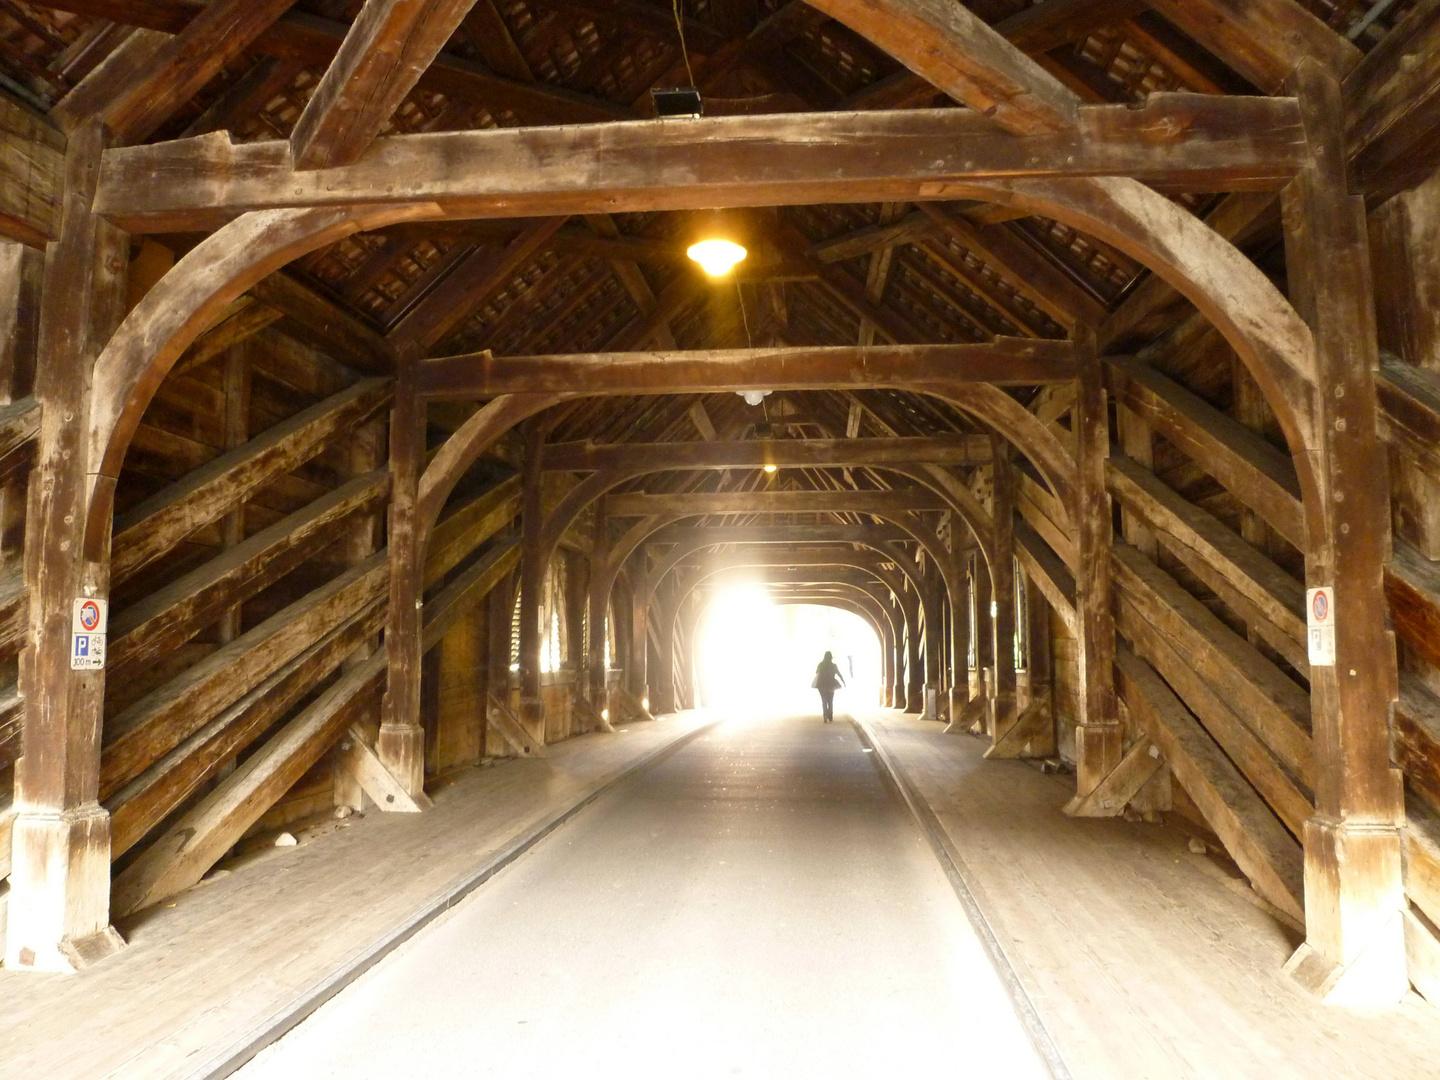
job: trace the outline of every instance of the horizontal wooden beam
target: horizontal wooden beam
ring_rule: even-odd
[[[1002,338],[986,344],[942,345],[789,347],[496,357],[487,352],[426,360],[418,365],[417,391],[430,400],[466,400],[515,393],[550,393],[613,395],[708,393],[747,389],[790,390],[884,387],[939,391],[964,384],[1030,385],[1067,381],[1075,377],[1074,349],[1069,342]]]
[[[816,525],[668,526],[647,537],[644,544],[674,544],[683,547],[729,544],[789,544],[834,543],[871,544],[887,542],[904,542],[913,540],[912,536],[899,528],[888,525]]]
[[[949,509],[945,501],[928,490],[908,489],[880,491],[772,491],[668,494],[628,493],[608,496],[606,506],[609,517],[686,516],[729,514],[826,513],[863,513],[881,516],[907,511]]]
[[[606,123],[563,128],[506,128],[381,139],[353,166],[305,171],[295,170],[287,141],[233,144],[225,133],[105,151],[95,209],[132,233],[212,229],[245,211],[285,207],[435,203],[438,216],[479,218],[541,216],[735,206],[955,199],[945,181],[1011,180],[1021,177],[1126,175],[1160,187],[1190,191],[1280,187],[1309,160],[1294,99],[1153,94],[1142,107],[1094,106],[1083,108],[1073,133],[1019,137],[995,131],[986,117],[967,109],[719,117],[680,122]]]
[[[772,464],[779,467],[854,467],[930,462],[955,466],[979,464],[989,460],[989,436],[943,435],[917,438],[752,440],[737,442],[697,442],[602,445],[588,442],[552,444],[543,449],[542,468],[552,471],[630,470],[657,464],[666,469],[709,469],[756,468]]]

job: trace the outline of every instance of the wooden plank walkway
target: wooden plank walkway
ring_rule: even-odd
[[[434,793],[435,808],[426,814],[366,814],[296,847],[274,848],[121,925],[130,947],[90,971],[71,977],[0,971],[0,1076],[44,1080],[177,1080],[222,1075],[294,1015],[308,999],[345,984],[336,977],[372,960],[398,931],[433,913],[482,869],[520,847],[555,820],[637,766],[707,724],[705,714],[688,713],[557,743],[546,760],[510,759],[461,774]]]
[[[1429,1080],[1440,1068],[1440,1015],[1413,992],[1399,1008],[1369,1014],[1320,1006],[1279,970],[1300,937],[1266,912],[1210,856],[1191,853],[1180,829],[1108,819],[1067,819],[1060,810],[1073,793],[1073,776],[1045,775],[1023,762],[983,760],[984,743],[967,736],[943,736],[939,725],[889,711],[864,712],[863,724],[934,812],[960,859],[971,890],[1075,1080],[1132,1080],[1198,1078]]]

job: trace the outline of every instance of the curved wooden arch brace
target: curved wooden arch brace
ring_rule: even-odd
[[[423,552],[429,534],[455,485],[474,462],[500,438],[519,423],[564,400],[564,395],[515,395],[495,397],[465,421],[445,442],[420,477],[416,509],[417,548]]]
[[[94,371],[94,392],[86,448],[91,491],[87,512],[85,547],[87,557],[97,558],[106,541],[115,483],[137,426],[162,381],[187,347],[220,317],[225,308],[260,280],[300,256],[353,233],[405,221],[432,218],[440,211],[433,203],[369,209],[273,210],[246,213],[212,234],[179,260],[130,312],[97,359]]]
[[[1074,460],[1060,440],[1032,413],[999,387],[979,384],[941,392],[930,388],[923,391],[939,397],[984,423],[1006,439],[1037,468],[1066,513],[1073,522],[1078,498]]]
[[[646,475],[673,470],[671,465],[658,464],[651,466],[639,466],[593,472],[561,499],[545,522],[540,541],[540,565],[547,565],[564,534],[588,505],[622,483]],[[950,574],[948,557],[935,553],[946,551],[933,532],[912,516],[910,520],[921,532],[914,538],[929,550],[948,583]],[[922,470],[916,473],[904,473],[953,504],[956,502],[940,483]],[[879,465],[876,469],[891,469],[890,465]],[[957,505],[957,512],[966,513]],[[931,538],[928,544],[925,538],[926,534]]]
[[[652,600],[660,582],[685,558],[721,543],[734,543],[734,541],[695,540],[689,544],[679,545],[656,564],[648,576],[643,601],[648,604]],[[901,553],[892,552],[876,543],[861,542],[863,546],[897,564],[919,594],[923,581],[915,564]],[[768,562],[763,564],[731,563],[726,565],[773,565]],[[806,544],[796,545],[802,553]],[[807,563],[804,565],[824,565],[820,563]]]
[[[1309,454],[1320,446],[1314,426],[1317,365],[1313,333],[1291,304],[1252,261],[1201,220],[1139,181],[1118,177],[955,184],[954,197],[972,196],[1042,214],[1098,237],[1141,262],[1192,302],[1214,325],[1240,357],[1264,393],[1287,438],[1307,501],[1318,494]]]
[[[942,469],[931,469],[924,466],[898,466],[890,466],[891,471],[904,475],[936,491],[966,523],[975,537],[988,567],[993,561],[993,523],[990,513],[969,489],[954,475]]]
[[[867,563],[839,558],[834,562],[825,565],[855,570],[873,578],[877,585],[888,590],[894,599],[896,606],[903,614],[908,624],[913,625],[918,636],[921,617],[925,617],[925,594],[913,594],[904,589],[902,581],[892,572]],[[663,616],[670,620],[677,619],[686,600],[698,587],[715,577],[738,570],[751,569],[775,569],[787,566],[783,560],[770,562],[748,560],[729,564],[702,568],[691,578],[679,584]],[[817,583],[827,585],[846,584],[846,581]]]

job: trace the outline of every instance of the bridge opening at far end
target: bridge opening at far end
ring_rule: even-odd
[[[853,612],[813,602],[793,601],[773,595],[757,581],[730,586],[714,594],[698,622],[693,660],[699,701],[701,705],[739,714],[819,715],[821,706],[816,686],[817,667],[829,653],[842,681],[834,695],[837,712],[875,706],[880,696],[883,672],[880,641],[870,624]]]

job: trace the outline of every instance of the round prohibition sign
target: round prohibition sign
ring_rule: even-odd
[[[100,607],[94,600],[88,600],[80,605],[79,616],[81,625],[86,632],[94,632],[100,623]]]
[[[1329,607],[1328,598],[1325,592],[1321,591],[1317,591],[1314,597],[1312,606],[1314,618],[1316,622],[1324,622],[1327,618],[1329,613],[1328,609]]]

